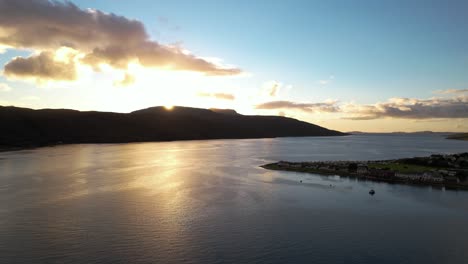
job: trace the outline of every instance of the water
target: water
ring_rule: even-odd
[[[263,170],[259,165],[275,161],[386,159],[468,151],[468,142],[446,140],[440,136],[382,135],[349,137],[194,141],[159,143],[91,145],[73,145],[0,153],[0,263],[465,263],[468,258],[468,192],[361,181],[355,179]],[[377,195],[369,196],[368,189],[375,189]]]

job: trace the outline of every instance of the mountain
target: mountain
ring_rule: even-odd
[[[233,110],[215,109],[211,110],[185,107],[175,107],[170,110],[163,107],[154,107],[127,113],[119,113],[88,111],[84,112],[64,109],[50,109],[34,110],[25,108],[9,107],[0,107],[0,122],[2,126],[0,130],[0,147],[4,148],[44,146],[44,145],[76,143],[113,143],[207,139],[263,138],[282,137],[317,136],[340,136],[346,134],[294,119],[277,116],[250,116],[238,114]]]

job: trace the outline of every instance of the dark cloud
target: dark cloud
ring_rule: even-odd
[[[140,21],[129,19],[118,15],[105,13],[98,10],[83,10],[70,2],[31,0],[0,0],[0,44],[15,48],[23,48],[52,51],[62,47],[69,47],[86,54],[82,62],[95,66],[101,63],[106,63],[118,68],[125,69],[130,61],[137,61],[145,67],[156,67],[174,70],[184,70],[201,72],[207,75],[233,75],[241,73],[241,69],[233,68],[225,68],[209,61],[183,51],[179,48],[163,45],[150,39],[143,25]]]
[[[34,55],[27,58],[17,57],[6,64],[4,68],[4,73],[6,77],[21,78],[31,78],[42,81],[43,80],[57,80],[70,81],[76,79],[76,71],[74,63],[68,63],[54,60],[52,52],[43,52],[38,55]]]
[[[235,100],[235,96],[231,94],[223,93],[206,93],[203,92],[196,94],[201,97],[209,97],[218,99],[223,100]]]
[[[342,110],[353,115],[344,118],[346,119],[359,120],[369,120],[383,118],[419,119],[444,118],[468,118],[468,97],[464,96],[446,99],[442,98],[438,98],[423,100],[419,99],[399,98],[391,99],[389,102],[372,105],[356,105],[352,104],[344,106]]]
[[[266,109],[270,110],[275,109],[294,109],[303,111],[308,112],[325,112],[332,113],[339,112],[339,108],[336,104],[336,102],[311,103],[298,103],[290,101],[273,101],[260,104],[255,106],[256,109]]]

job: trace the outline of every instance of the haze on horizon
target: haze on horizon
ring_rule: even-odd
[[[103,1],[78,0],[74,1],[0,0],[0,104],[34,108],[67,108],[71,109],[126,112],[158,105],[176,105],[204,108],[231,108],[242,114],[282,115],[303,120],[335,130],[384,132],[391,131],[468,131],[468,21],[466,1],[363,1],[356,2],[330,1],[233,1],[229,2],[205,1]]]

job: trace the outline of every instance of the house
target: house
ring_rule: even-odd
[[[368,168],[369,167],[363,164],[358,164],[357,169],[357,173],[360,174],[367,174],[369,170]]]
[[[449,175],[444,175],[444,179],[446,182],[455,183],[459,183],[460,181],[458,177]]]
[[[370,175],[375,177],[380,178],[389,179],[395,177],[395,172],[390,170],[374,169],[370,169],[369,172]]]
[[[396,173],[395,176],[399,178],[410,180],[418,180],[421,176],[422,175],[416,174],[400,173]]]

